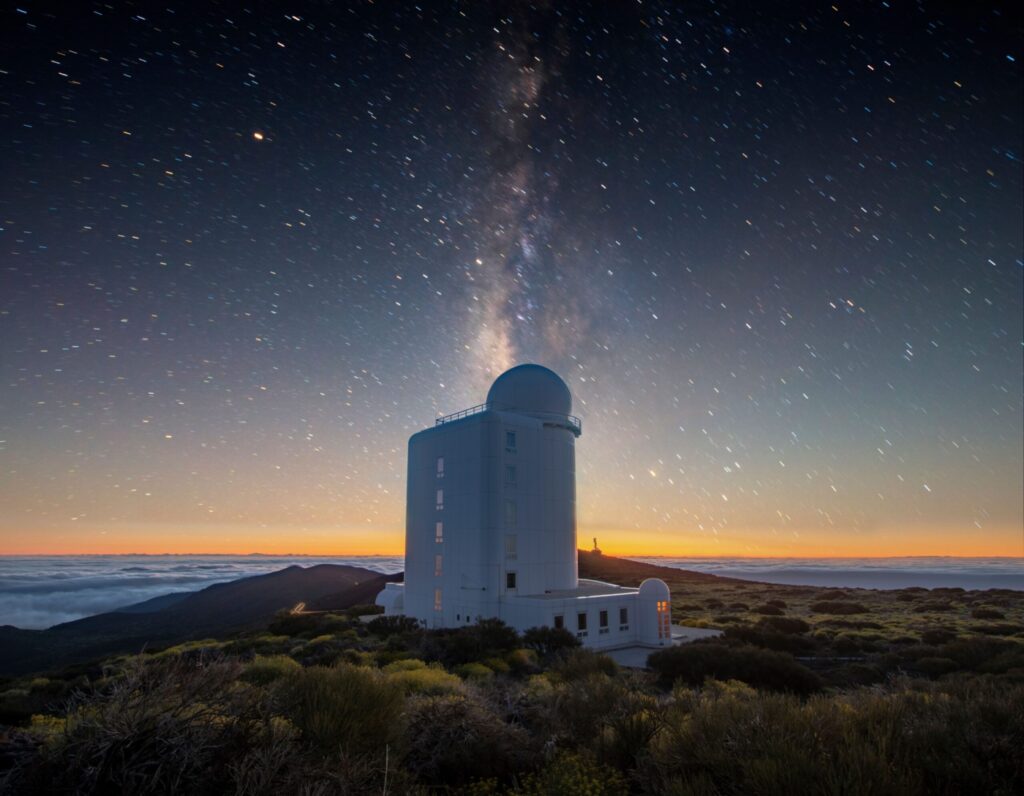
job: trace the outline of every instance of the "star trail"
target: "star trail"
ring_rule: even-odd
[[[579,534],[610,552],[656,555],[1022,555],[1022,14],[1013,4],[841,3],[622,2],[164,3],[15,3],[0,16],[0,553],[158,552],[401,553],[404,534],[405,440],[436,417],[483,402],[489,383],[509,365],[535,361],[557,370],[571,387],[585,430],[577,445]]]

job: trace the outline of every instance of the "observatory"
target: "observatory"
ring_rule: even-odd
[[[435,420],[435,425],[410,437],[408,455],[405,582],[388,585],[376,600],[388,615],[407,615],[432,628],[465,626],[483,618],[498,618],[519,631],[538,626],[565,627],[591,648],[671,645],[669,589],[663,581],[649,578],[637,590],[578,577],[576,522],[575,443],[582,430],[580,420],[572,415],[572,396],[565,382],[551,370],[533,363],[511,368],[495,380],[483,404]]]

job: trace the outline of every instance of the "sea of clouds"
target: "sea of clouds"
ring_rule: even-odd
[[[78,556],[0,557],[0,624],[28,628],[42,628],[123,607],[169,593],[195,591],[213,584],[279,570],[291,565],[310,566],[322,563],[355,565],[388,574],[403,570],[403,557],[206,556],[166,556]],[[735,558],[644,558],[650,563],[757,581],[796,585],[834,586],[848,588],[960,587],[967,589],[1008,588],[1024,590],[1024,558],[753,559]]]
[[[692,570],[721,576],[779,584],[850,588],[893,589],[913,587],[979,589],[1003,588],[1024,590],[1024,558],[895,557],[891,558],[653,558],[636,559],[660,565]]]
[[[0,625],[12,625],[22,628],[42,628],[119,608],[173,592],[195,591],[214,584],[279,570],[291,565],[310,566],[322,563],[347,564],[385,573],[401,572],[404,563],[402,557],[355,557],[189,556],[84,556],[0,557]]]

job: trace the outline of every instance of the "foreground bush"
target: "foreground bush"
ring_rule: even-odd
[[[666,686],[680,681],[690,685],[700,685],[708,678],[723,680],[738,680],[751,685],[775,691],[809,694],[821,689],[821,681],[813,672],[796,662],[790,655],[747,645],[728,646],[721,644],[698,644],[671,647],[654,653],[648,658],[648,664],[659,676],[661,683]]]
[[[401,714],[404,702],[402,689],[377,670],[342,664],[336,668],[310,667],[287,679],[279,690],[277,701],[283,713],[301,733],[303,739],[326,755],[382,755],[387,747],[395,747],[401,736]]]
[[[457,786],[485,778],[507,779],[530,764],[534,756],[530,737],[522,728],[507,723],[481,703],[461,695],[418,697],[410,700],[407,715],[405,766],[423,783],[432,786]]]
[[[805,701],[789,695],[759,693],[739,684],[710,683],[702,692],[677,691],[664,716],[664,728],[653,742],[640,774],[646,793],[808,793],[885,794],[968,793],[1009,794],[1017,791],[1024,766],[1024,689],[1017,688],[1008,694],[995,687],[977,685],[948,693],[902,689],[891,693],[865,689],[840,697],[814,697]]]

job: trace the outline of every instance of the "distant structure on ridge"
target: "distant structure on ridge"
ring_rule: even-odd
[[[646,579],[638,589],[578,578],[575,485],[575,440],[581,433],[581,421],[572,415],[572,396],[565,382],[551,370],[535,364],[523,364],[504,372],[491,386],[486,403],[437,419],[434,426],[414,434],[409,441],[408,462],[405,582],[386,586],[376,599],[388,615],[407,615],[432,628],[465,626],[483,618],[498,618],[519,631],[540,626],[566,628],[588,647],[671,646],[670,591],[661,579]]]

